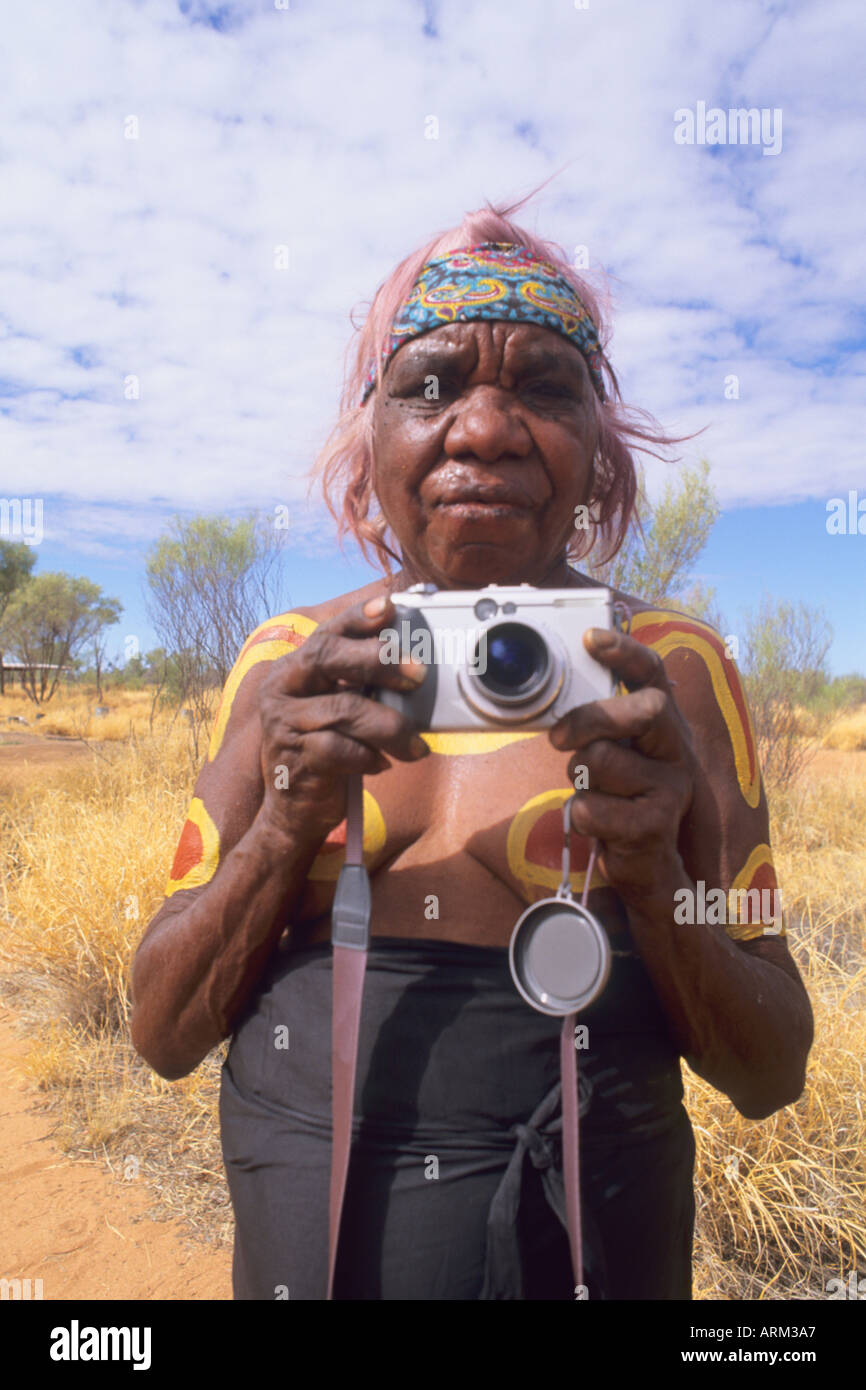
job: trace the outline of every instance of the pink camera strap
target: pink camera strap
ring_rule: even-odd
[[[351,1152],[355,1086],[361,1013],[369,936],[370,905],[369,884],[363,862],[363,782],[360,776],[349,777],[347,812],[346,856],[337,889],[332,916],[332,1145],[329,1212],[329,1260],[327,1300],[333,1300],[339,1237]],[[563,1018],[560,1045],[563,1177],[568,1234],[575,1284],[582,1287],[583,1281],[579,1178],[579,1121],[577,1063],[575,1043],[575,1013]]]
[[[340,907],[339,892],[335,897],[332,934],[332,1147],[329,1208],[329,1263],[327,1299],[332,1300],[340,1228],[351,1150],[355,1083],[361,1012],[369,935],[369,886],[367,882],[366,924],[364,902],[354,901]],[[354,869],[359,879],[366,882],[366,870],[363,865],[363,781],[361,776],[350,776],[348,785],[346,855],[340,881],[347,882],[346,869]]]

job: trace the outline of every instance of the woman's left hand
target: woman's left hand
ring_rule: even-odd
[[[691,807],[699,771],[690,731],[674,700],[662,660],[657,653],[626,634],[604,629],[588,629],[583,644],[592,657],[613,672],[630,693],[577,706],[549,730],[553,747],[576,752],[569,764],[569,781],[585,784],[572,803],[571,824],[577,835],[600,839],[600,867],[605,877],[627,905],[647,908],[649,898],[665,897],[683,882],[683,869],[678,850],[679,826]],[[578,777],[581,766],[587,771]]]

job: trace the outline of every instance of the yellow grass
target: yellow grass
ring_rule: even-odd
[[[24,719],[27,725],[26,732],[41,736],[59,736],[96,741],[122,741],[134,736],[143,737],[149,732],[152,696],[148,690],[105,689],[100,703],[95,687],[81,687],[61,684],[51,700],[37,707],[17,684],[13,690],[7,685],[7,692],[0,700],[0,731],[12,732],[26,728],[17,721]],[[173,719],[174,711],[163,708],[155,710],[154,730],[167,730]],[[98,707],[107,708],[108,714],[98,717],[93,711]]]
[[[22,965],[25,961],[68,995],[62,1016],[91,1025],[126,1022],[128,1013],[126,980],[132,953],[145,925],[161,901],[167,873],[189,797],[189,765],[185,750],[185,731],[177,729],[168,737],[105,748],[100,758],[73,771],[53,773],[50,782],[36,781],[10,799],[0,812],[0,821],[11,862],[2,886],[1,903],[12,927],[0,950]]]
[[[164,1210],[185,1215],[212,1238],[225,1239],[230,1229],[230,1212],[220,1165],[216,1109],[220,1051],[182,1083],[161,1082],[134,1054],[129,1043],[127,979],[131,957],[146,922],[158,905],[191,788],[184,729],[169,733],[103,747],[105,755],[71,773],[33,782],[0,807],[0,831],[6,852],[0,957],[6,988],[32,1031],[31,1075],[57,1098],[63,1139],[72,1150],[102,1153],[116,1166],[131,1160],[159,1191]],[[858,754],[852,754],[850,773],[807,771],[797,787],[773,799],[774,843],[794,953],[813,999],[817,1031],[805,1094],[796,1104],[760,1123],[745,1121],[725,1098],[686,1071],[687,1098],[698,1144],[695,1296],[706,1299],[822,1298],[829,1279],[846,1276],[866,1259],[864,1219],[866,1127],[863,1110],[866,1028],[866,780]]]
[[[835,721],[822,741],[824,747],[849,751],[866,749],[866,705],[842,716]]]
[[[828,1279],[847,1276],[866,1256],[866,1120],[863,1113],[866,1018],[866,776],[858,766],[846,774],[822,775],[808,769],[797,787],[773,799],[772,838],[792,950],[808,990],[815,1015],[816,1042],[810,1055],[806,1090],[798,1103],[759,1123],[744,1120],[724,1098],[689,1072],[686,1097],[697,1136],[699,1221],[695,1266],[696,1297],[720,1299],[825,1298]]]

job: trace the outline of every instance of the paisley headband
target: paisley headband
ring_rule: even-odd
[[[383,369],[403,343],[448,323],[499,320],[532,322],[559,332],[573,343],[583,355],[599,399],[606,400],[601,368],[604,360],[595,325],[571,285],[552,264],[535,257],[527,248],[509,243],[485,243],[475,247],[454,251],[428,262],[420,272],[413,289],[396,314],[381,355]],[[376,383],[376,360],[371,360],[366,375],[360,404],[365,402]]]

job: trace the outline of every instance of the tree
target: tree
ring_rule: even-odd
[[[93,642],[94,671],[98,705],[103,705],[103,690],[102,679],[107,649],[107,643],[104,627],[101,632],[94,635]]]
[[[238,652],[250,631],[268,615],[280,609],[281,578],[279,564],[286,535],[266,516],[252,514],[235,521],[220,516],[198,516],[186,521],[175,516],[164,535],[152,546],[147,559],[148,613],[162,645],[175,657],[181,681],[180,702],[189,706],[193,756],[197,761],[200,732],[209,714],[212,687],[224,685]]]
[[[832,629],[822,609],[801,603],[797,605],[765,597],[758,611],[747,613],[740,665],[752,713],[759,756],[768,785],[785,786],[795,778],[811,757],[813,750],[800,734],[800,709],[814,700],[828,682],[824,664],[832,640]]]
[[[29,578],[35,562],[35,552],[31,546],[23,542],[12,542],[0,540],[0,643],[2,643],[2,624],[4,615],[14,594]],[[3,650],[0,644],[0,695],[5,695],[5,679],[3,665]]]
[[[809,708],[819,715],[827,714],[833,716],[849,712],[866,703],[866,676],[856,671],[841,676],[833,677],[809,702]]]
[[[149,727],[152,735],[156,710],[166,685],[170,683],[177,663],[161,648],[156,648],[146,654],[145,661],[145,672],[146,678],[152,689]]]
[[[720,619],[713,608],[714,592],[692,582],[695,562],[705,546],[719,513],[718,500],[709,480],[710,464],[702,459],[694,468],[681,468],[676,479],[668,479],[659,502],[653,507],[641,493],[637,507],[637,519],[621,549],[611,561],[591,569],[592,576],[602,584],[634,595],[654,605],[679,607],[711,621]]]
[[[98,637],[106,627],[118,621],[122,608],[119,600],[106,597],[98,585],[84,578],[49,572],[29,579],[16,590],[6,610],[3,627],[11,645],[25,665],[25,689],[36,704],[52,699],[64,668],[70,664],[84,647]]]

